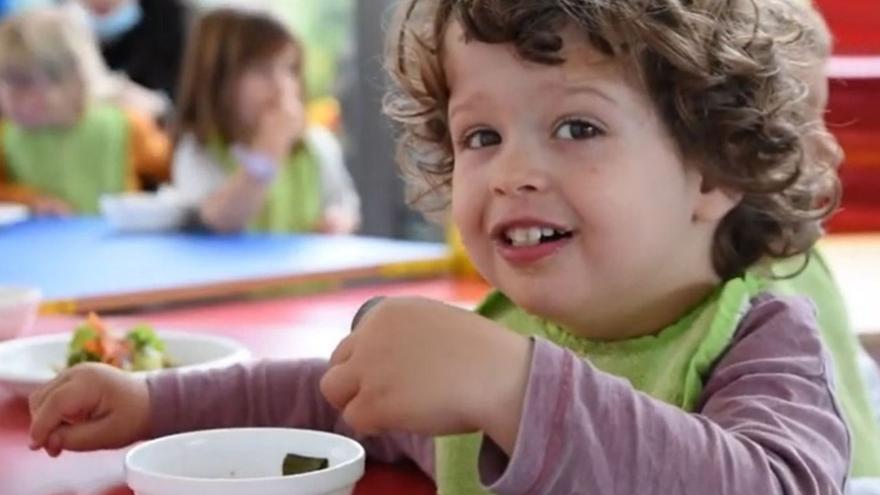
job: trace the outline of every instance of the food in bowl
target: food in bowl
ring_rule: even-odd
[[[87,321],[76,329],[68,346],[67,359],[67,367],[86,362],[98,362],[108,364],[127,371],[150,371],[171,367],[171,363],[165,352],[165,344],[149,325],[143,324],[133,327],[124,335],[119,335],[111,329],[94,313],[90,313]]]
[[[302,474],[310,472],[317,471],[327,468],[329,464],[329,459],[322,457],[313,457],[291,453],[287,453],[282,463],[282,475],[287,476]]]

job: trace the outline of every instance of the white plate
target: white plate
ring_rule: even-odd
[[[21,222],[29,218],[29,213],[28,208],[21,204],[0,202],[0,227]]]
[[[0,342],[0,384],[5,385],[15,393],[25,397],[57,375],[57,370],[63,368],[66,362],[66,351],[73,333],[67,333],[30,337]],[[157,331],[159,337],[165,342],[167,355],[175,364],[175,369],[183,371],[225,366],[250,358],[250,351],[235,340],[223,337],[193,333],[166,331]],[[156,372],[134,372],[133,374],[142,375]]]

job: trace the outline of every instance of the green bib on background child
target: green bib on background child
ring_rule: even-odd
[[[64,200],[79,214],[96,214],[98,210],[98,200],[101,194],[122,192],[128,188],[127,179],[130,175],[129,150],[130,131],[128,121],[123,111],[115,107],[94,104],[84,114],[80,121],[70,128],[58,129],[24,129],[10,122],[5,122],[2,129],[2,144],[7,172],[11,181],[34,188],[46,194]]]

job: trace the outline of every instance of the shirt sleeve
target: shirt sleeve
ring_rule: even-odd
[[[536,341],[522,419],[513,455],[499,463],[500,450],[487,439],[481,455],[482,482],[498,494],[577,493],[608,495],[643,493],[668,493],[701,495],[770,494],[828,495],[842,493],[849,466],[850,438],[831,390],[828,364],[820,341],[811,304],[803,300],[763,296],[755,301],[739,328],[732,343],[705,384],[697,413],[688,413],[635,391],[626,381],[601,372],[572,353],[543,340]],[[499,466],[493,474],[489,466]]]
[[[338,140],[330,131],[321,127],[313,126],[306,131],[305,139],[309,147],[316,156],[321,174],[322,194],[322,202],[324,210],[331,207],[339,208],[356,218],[360,219],[360,200],[352,179],[344,163],[343,152]]]
[[[392,432],[370,437],[356,434],[342,419],[336,409],[325,400],[319,389],[319,381],[329,366],[325,360],[277,360],[242,364],[220,369],[182,373],[171,370],[148,379],[151,403],[152,436],[156,437],[179,432],[211,428],[257,426],[305,428],[336,432],[358,440],[371,458],[382,462],[413,461],[429,476],[433,476],[434,455],[432,438],[401,432]]]
[[[4,201],[20,203],[30,207],[40,195],[40,191],[26,185],[14,182],[9,176],[7,169],[6,158],[2,143],[3,132],[5,132],[5,124],[0,121],[0,201]]]

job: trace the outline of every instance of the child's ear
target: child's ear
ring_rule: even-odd
[[[706,222],[711,223],[718,222],[722,219],[735,207],[739,204],[743,196],[741,192],[732,189],[714,185],[707,181],[705,177],[702,177],[699,191],[694,210],[693,218],[695,222]]]

